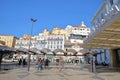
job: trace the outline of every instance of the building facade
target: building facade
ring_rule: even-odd
[[[0,45],[5,45],[5,41],[1,40],[0,41]]]
[[[69,30],[66,32],[69,32],[69,36],[68,36],[71,43],[73,44],[72,47],[74,49],[77,51],[78,51],[83,48],[80,46],[83,44],[83,40],[90,34],[90,28],[87,27],[84,23],[85,22],[81,22],[81,25],[79,26],[70,26],[70,25],[66,27],[66,30]]]
[[[82,48],[83,49],[81,46],[83,43],[84,38],[85,38],[89,35],[90,31],[91,30],[87,27],[86,26],[83,21],[80,26],[70,26],[70,25],[65,28],[65,30],[57,27],[56,27],[52,29],[54,30],[50,31],[46,29],[42,32],[44,33],[40,33],[39,35],[32,36],[31,39],[32,37],[31,42],[32,43],[30,47],[31,48],[35,48],[39,50],[42,50],[47,49],[51,51],[58,50],[62,50],[61,51],[63,50],[64,52],[60,52],[59,51],[55,54],[57,54],[56,56],[58,57],[57,55],[61,55],[63,55],[61,56],[65,58],[64,53],[65,52],[66,52],[67,49],[71,49],[76,51],[78,52],[76,56],[79,56],[79,57],[76,58],[73,54],[75,53],[69,52],[68,51],[68,55],[71,54],[73,55],[71,56],[69,56],[66,58],[68,62],[71,59],[76,59],[80,60],[81,57],[80,56],[81,55],[83,54],[79,52]],[[23,36],[23,37],[16,41],[16,45],[15,48],[20,48],[20,47],[28,49],[29,48],[30,40],[30,36],[26,35]],[[52,54],[54,53],[48,52],[46,53],[48,54]],[[54,58],[51,59],[54,61]]]
[[[24,35],[24,36],[16,40],[15,47],[16,48],[18,49],[22,47],[22,48],[29,49],[29,44],[30,46],[30,48],[34,48],[35,43],[35,39],[32,37],[31,36],[31,41],[30,40],[30,36],[28,35]],[[31,46],[30,43],[30,41],[31,42]]]
[[[36,48],[40,50],[44,49],[45,48],[50,49],[52,51],[56,49],[63,49],[64,50],[65,36],[60,34],[56,34],[55,36],[55,34],[51,34],[47,35],[45,33],[45,35],[41,33],[41,34],[33,36],[32,36],[30,48]],[[15,48],[20,48],[20,47],[28,49],[29,47],[30,41],[28,37],[28,35],[26,39],[25,37],[26,35],[16,41]]]
[[[99,62],[104,62],[109,61],[110,66],[113,67],[120,67],[120,50],[119,52],[120,48],[120,38],[119,34],[120,30],[120,0],[104,0],[103,3],[94,16],[91,22],[92,24],[92,31],[91,33],[85,41],[84,39],[84,43],[83,47],[86,48],[99,49],[106,50],[107,53],[109,53],[107,58],[106,59],[104,53],[102,53],[104,58],[102,60],[102,57],[100,58],[99,59],[100,55],[99,53],[98,56]],[[109,55],[110,54],[110,57]]]
[[[64,50],[65,36],[60,34],[55,34],[57,35],[54,34],[52,35],[45,36],[47,37],[47,41],[46,48],[50,49],[52,51],[56,49],[60,49]]]
[[[14,36],[4,35],[0,35],[0,40],[3,45],[10,47],[14,47],[16,42],[16,39],[18,39]]]

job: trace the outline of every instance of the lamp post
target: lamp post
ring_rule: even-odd
[[[28,49],[28,53],[30,50],[31,42],[31,38],[33,29],[33,25],[35,21],[36,23],[37,19],[34,19],[32,18],[30,19],[32,23],[32,27],[30,33],[29,44]],[[28,72],[30,69],[30,62],[31,54],[29,52],[28,57]]]

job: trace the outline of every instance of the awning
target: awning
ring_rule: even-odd
[[[61,53],[61,55],[64,55],[65,54],[65,51],[61,49],[55,49],[53,52],[54,55],[57,55],[57,53]],[[62,54],[62,53],[64,53]],[[59,55],[60,55],[60,54]]]
[[[16,52],[16,49],[15,48],[11,48],[6,46],[1,46],[0,44],[0,51],[4,51],[3,52],[7,51],[12,52]]]
[[[50,52],[51,52],[51,50],[47,48],[44,48],[40,50],[41,53],[46,54]]]
[[[96,48],[103,49],[113,49],[120,48],[120,12],[116,15],[112,16],[112,18],[104,23],[104,24],[99,27],[96,31],[89,35],[89,36],[84,42],[82,46],[82,47],[87,48],[94,48],[98,49]]]
[[[69,56],[73,55],[76,55],[77,53],[78,52],[74,49],[67,49],[66,51],[67,55],[71,55]],[[69,52],[73,54],[68,54]]]
[[[19,52],[28,53],[28,49],[21,47],[16,50]]]
[[[31,52],[35,54],[40,54],[40,50],[36,48],[31,48],[30,51]]]
[[[82,50],[78,51],[79,52],[83,53],[80,55],[85,55],[90,52],[89,51],[88,49],[80,49]]]

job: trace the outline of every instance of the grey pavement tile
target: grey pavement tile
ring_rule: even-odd
[[[82,73],[78,73],[80,74],[75,74],[81,76],[89,75],[91,74]]]
[[[8,74],[10,72],[8,71],[0,71],[0,74]]]
[[[71,68],[63,69],[60,73],[57,68],[52,68],[47,70],[37,71],[36,68],[31,68],[30,72],[27,71],[27,68],[22,69],[23,68],[17,69],[11,70],[2,74],[0,74],[0,78],[4,78],[6,79],[3,80],[8,80],[7,78],[4,77],[11,76],[15,75],[13,76],[15,77],[9,77],[11,78],[10,80],[38,80],[36,79],[43,80],[120,80],[120,78],[119,73],[113,73],[115,72],[111,73],[91,73],[87,70],[75,69]],[[2,80],[4,79],[0,79],[1,80]]]
[[[93,80],[106,80],[100,77],[93,77]]]
[[[101,77],[96,74],[95,74],[90,78],[93,78],[93,80],[105,80],[105,79]]]
[[[33,74],[40,77],[41,76],[51,76],[48,74]]]
[[[24,71],[20,71],[16,73],[23,74],[27,74],[29,72]]]
[[[68,74],[65,72],[62,73],[66,76],[72,76],[72,74]]]
[[[24,78],[30,75],[29,73],[27,74],[18,74],[17,77],[22,79],[23,78]]]

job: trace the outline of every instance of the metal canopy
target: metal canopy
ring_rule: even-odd
[[[28,53],[29,52],[28,49],[21,47],[17,49],[17,51],[25,53]]]
[[[67,56],[69,52],[73,54],[69,54],[71,55],[76,55],[77,53],[78,52],[74,49],[68,49],[66,50]]]
[[[44,48],[40,50],[40,52],[46,54],[50,52],[51,52],[51,50],[47,48]]]
[[[103,25],[99,27],[98,31],[96,31],[92,34],[85,40],[83,45],[81,45],[85,48],[96,48],[107,49],[111,49],[120,48],[120,11],[118,15],[117,16],[117,17],[114,18]]]
[[[64,53],[65,53],[65,51],[61,49],[56,49],[52,52],[56,54],[59,52]]]
[[[30,51],[31,52],[35,54],[40,54],[40,50],[36,48],[31,48]]]
[[[1,46],[0,44],[0,51],[5,51],[3,52],[7,51],[12,52],[16,52],[16,49],[15,48],[11,48],[6,46]]]
[[[90,52],[89,51],[88,49],[82,49],[78,52],[81,52],[83,56],[84,55],[86,54]]]

